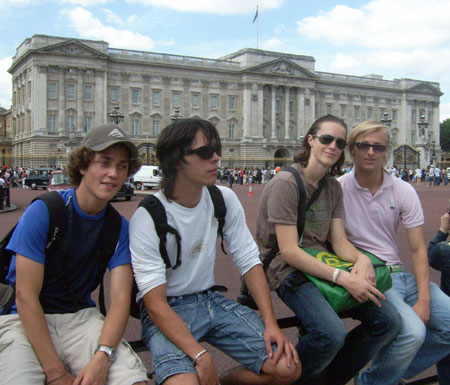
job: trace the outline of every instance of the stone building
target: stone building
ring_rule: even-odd
[[[11,109],[7,110],[0,107],[0,166],[11,165],[11,148],[12,126],[12,119]]]
[[[383,120],[390,124],[394,149],[401,148],[394,156],[394,162],[411,167],[419,162],[423,167],[431,162],[432,153],[439,155],[439,99],[442,94],[438,83],[408,79],[384,80],[379,74],[362,77],[316,71],[314,57],[250,49],[244,49],[218,59],[212,59],[110,48],[107,42],[38,35],[34,35],[19,46],[9,71],[12,75],[13,103],[12,109],[13,125],[12,149],[15,164],[30,166],[56,165],[64,161],[69,150],[78,143],[91,127],[110,121],[109,115],[117,105],[124,118],[121,124],[128,131],[140,149],[146,161],[150,161],[156,139],[161,129],[170,123],[176,110],[182,117],[199,117],[210,120],[217,127],[223,142],[222,166],[266,166],[291,160],[294,153],[298,151],[306,131],[317,117],[329,113],[344,118],[350,128],[364,120]]]

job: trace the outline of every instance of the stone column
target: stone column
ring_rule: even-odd
[[[298,99],[297,126],[297,139],[300,140],[302,135],[306,131],[305,128],[305,95],[298,88],[298,96],[297,101]]]
[[[77,113],[76,132],[84,132],[84,81],[82,71],[81,69],[77,69],[77,99],[76,103],[77,107]]]
[[[286,86],[285,87],[285,118],[284,116],[285,124],[285,132],[284,139],[287,140],[291,139],[290,134],[290,121],[289,106],[290,102],[289,98],[290,88]]]
[[[257,84],[257,96],[258,100],[257,101],[256,118],[256,122],[253,133],[255,137],[262,138],[263,138],[263,127],[264,121],[263,117],[264,113],[264,108],[263,104],[264,100],[264,93],[263,95],[264,84]]]
[[[276,87],[277,86],[273,85],[270,87],[272,88],[271,93],[272,91],[272,96],[271,100],[272,104],[272,111],[271,122],[272,120],[271,129],[271,139],[276,139]]]
[[[251,125],[252,121],[251,116],[252,115],[251,100],[252,84],[250,83],[246,83],[248,84],[244,84],[243,97],[243,137],[248,139],[251,135]]]
[[[65,111],[66,107],[65,102],[65,90],[66,86],[65,81],[65,76],[64,76],[66,68],[63,67],[58,69],[59,73],[58,88],[58,95],[59,93],[58,102],[58,117],[57,122],[58,128],[57,128],[59,132],[64,132],[65,130]]]
[[[310,94],[310,104],[311,118],[310,127],[315,120],[316,119],[315,114],[315,95],[311,93]]]

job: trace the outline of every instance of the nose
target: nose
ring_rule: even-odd
[[[374,152],[374,148],[373,147],[369,147],[369,149],[367,151],[368,154],[372,155]]]
[[[220,160],[220,156],[215,152],[214,151],[212,158],[210,159],[214,162],[218,162],[216,161]]]

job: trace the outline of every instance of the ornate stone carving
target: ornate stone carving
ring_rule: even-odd
[[[283,61],[273,66],[272,71],[273,73],[282,74],[288,74],[286,75],[292,74],[292,69],[288,63],[287,65],[287,63]]]

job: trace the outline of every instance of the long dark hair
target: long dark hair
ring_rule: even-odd
[[[219,151],[221,148],[221,143],[219,134],[213,124],[206,120],[195,118],[177,120],[163,129],[158,139],[156,150],[156,155],[159,160],[162,173],[162,178],[160,184],[162,190],[169,201],[174,199],[173,193],[177,171],[177,166],[184,161],[184,152],[190,149],[191,144],[199,130],[203,133],[209,145],[214,144]]]
[[[300,153],[294,155],[294,162],[299,164],[303,167],[307,167],[309,159],[311,152],[311,147],[308,140],[309,135],[313,136],[317,134],[321,127],[321,124],[325,122],[333,122],[338,124],[345,128],[346,133],[348,129],[346,123],[341,119],[333,115],[328,114],[317,119],[312,125],[306,134],[303,140],[302,145],[302,149]],[[342,167],[345,161],[345,151],[341,151],[343,152],[335,164],[328,169],[328,175],[332,176],[341,175],[343,174]]]

